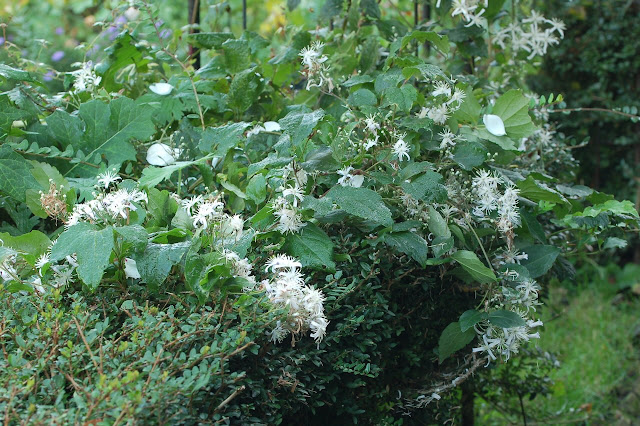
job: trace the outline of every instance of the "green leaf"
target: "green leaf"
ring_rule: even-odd
[[[148,239],[148,234],[144,227],[140,225],[127,225],[123,226],[115,226],[114,228],[115,232],[123,238],[123,240],[131,244],[135,252],[143,251],[147,245]]]
[[[250,180],[246,188],[245,192],[248,198],[253,201],[257,204],[261,203],[265,200],[267,192],[267,181],[262,174],[255,174]]]
[[[137,267],[142,279],[144,280],[152,291],[156,291],[165,280],[174,265],[178,264],[189,248],[191,243],[187,241],[182,243],[170,244],[161,244],[149,243],[146,247],[143,254],[135,257]]]
[[[61,109],[56,109],[54,113],[46,117],[47,129],[52,138],[61,144],[64,148],[75,143],[82,140],[84,133],[83,129],[84,125],[82,121],[79,117],[70,114]]]
[[[38,190],[42,189],[31,173],[31,167],[29,163],[18,155],[16,159],[0,158],[0,192],[3,192],[19,202],[26,202],[26,193],[28,189]]]
[[[384,234],[383,239],[384,242],[391,247],[395,248],[399,252],[407,254],[422,266],[426,266],[428,247],[427,242],[420,236],[412,232],[405,231],[403,232],[396,232]]]
[[[488,318],[487,312],[480,312],[474,309],[475,310],[468,310],[463,313],[460,317],[459,322],[461,332],[465,332],[472,327],[478,323]]]
[[[486,158],[488,151],[483,145],[477,142],[463,141],[459,141],[456,145],[453,151],[453,160],[465,170],[471,170],[475,167],[482,165]]]
[[[517,139],[528,137],[536,130],[536,126],[533,124],[528,112],[529,108],[529,100],[523,95],[521,91],[513,89],[509,91],[497,99],[493,107],[492,113],[499,116],[503,120],[507,134],[510,138]]]
[[[138,182],[140,186],[151,188],[154,187],[165,179],[169,179],[174,172],[190,166],[204,163],[206,160],[211,158],[211,156],[207,156],[194,161],[180,161],[168,166],[161,167],[151,166],[146,167],[142,172],[142,175]]]
[[[151,117],[152,108],[136,105],[134,101],[125,97],[120,97],[107,104],[99,100],[92,100],[80,106],[78,114],[85,124],[84,137],[81,141],[74,142],[74,147],[81,149],[87,154],[87,159],[92,160],[95,155],[105,156],[110,164],[120,164],[126,160],[136,160],[136,151],[129,141],[133,139],[142,140],[148,140],[156,130]],[[68,176],[79,164],[75,164],[64,176]]]
[[[464,269],[478,282],[484,284],[495,282],[497,281],[496,277],[493,271],[487,267],[480,261],[475,253],[465,250],[459,250],[451,256],[456,261],[461,264]]]
[[[608,238],[607,238],[603,246],[604,249],[612,249],[625,248],[628,244],[626,240],[615,237],[610,237]]]
[[[221,126],[208,128],[203,132],[202,137],[197,147],[204,153],[212,152],[217,156],[223,158],[227,155],[228,150],[238,145],[241,140],[242,140],[245,129],[250,126],[250,123],[242,122],[235,122]]]
[[[401,186],[404,191],[419,200],[421,200],[427,203],[439,203],[444,202],[447,198],[447,190],[441,182],[442,180],[442,175],[433,171],[426,171],[425,173],[416,178],[414,178],[407,182],[407,181],[402,182]]]
[[[374,93],[367,89],[361,88],[352,93],[349,97],[347,101],[350,105],[357,107],[364,106],[364,105],[373,106],[377,104],[377,99]]]
[[[9,247],[15,250],[38,257],[47,251],[51,243],[46,234],[36,230],[29,232],[29,233],[17,236],[12,236],[7,233],[0,233],[0,241],[2,241],[0,246]]]
[[[515,183],[520,190],[520,196],[537,202],[540,201],[547,201],[558,204],[568,203],[567,199],[557,191],[547,186],[546,184],[538,182],[529,175],[525,180]]]
[[[197,47],[209,49],[220,49],[225,41],[229,39],[233,39],[234,37],[233,33],[229,32],[199,32],[201,33],[188,34],[187,39],[188,43],[193,45]]]
[[[439,361],[441,363],[447,358],[455,352],[463,348],[473,340],[476,334],[472,327],[463,332],[459,323],[457,322],[453,322],[444,329],[439,339],[438,347]]]
[[[7,79],[18,81],[25,81],[37,83],[38,81],[31,76],[27,71],[22,70],[11,67],[5,64],[0,63],[0,76]]]
[[[260,80],[262,77],[256,74],[255,67],[240,72],[235,75],[229,88],[228,99],[228,105],[238,113],[243,113],[252,106],[262,92],[263,84]]]
[[[370,189],[349,187],[335,186],[325,196],[332,200],[343,210],[352,215],[386,226],[391,226],[393,222],[392,216],[390,211],[378,193]]]
[[[221,45],[224,53],[226,68],[231,75],[249,68],[250,62],[249,43],[245,40],[228,39]]]
[[[109,259],[113,249],[114,244],[113,229],[109,226],[104,229],[100,229],[95,225],[87,223],[79,223],[72,226],[61,234],[52,248],[50,258],[52,262],[58,261],[69,255],[76,253],[79,265],[77,271],[79,277],[91,290],[95,290],[99,284],[106,269],[109,263]]]
[[[335,264],[332,259],[334,244],[324,231],[312,223],[307,223],[298,234],[290,234],[286,236],[285,250],[291,255],[299,259],[303,266],[308,267],[329,272],[335,272]]]
[[[500,310],[489,313],[488,318],[489,322],[494,325],[501,328],[507,328],[520,327],[526,324],[524,320],[516,313],[512,311],[506,310]]]
[[[279,120],[283,133],[290,135],[292,144],[297,147],[308,138],[317,124],[324,116],[324,112],[321,108],[310,113],[295,111],[288,114],[283,118]]]
[[[446,221],[441,215],[432,205],[428,207],[429,212],[429,216],[427,222],[428,227],[430,232],[432,232],[436,237],[440,237],[447,238],[451,237],[451,233],[448,226]]]
[[[397,106],[400,110],[408,113],[417,99],[417,91],[413,85],[406,84],[399,88],[395,87],[389,87],[382,92],[383,98],[382,106]]]
[[[556,259],[561,252],[560,248],[549,245],[531,245],[520,250],[528,255],[528,259],[521,261],[521,264],[527,268],[532,278],[537,278],[545,274],[553,265]]]

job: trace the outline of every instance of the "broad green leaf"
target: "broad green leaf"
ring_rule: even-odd
[[[383,98],[382,106],[396,106],[402,111],[409,112],[417,98],[417,91],[413,85],[406,84],[399,88],[395,87],[389,87],[382,92]]]
[[[481,144],[477,142],[462,141],[457,143],[453,151],[453,160],[465,170],[471,170],[475,167],[482,165],[487,156],[488,150]]]
[[[11,80],[20,81],[37,82],[37,80],[32,77],[28,72],[23,70],[17,69],[2,63],[0,63],[0,77]]]
[[[224,53],[226,67],[229,74],[234,74],[249,68],[250,62],[249,43],[245,40],[227,39],[222,45],[222,49]]]
[[[51,244],[51,242],[45,233],[35,230],[34,230],[29,233],[17,236],[12,236],[7,233],[0,233],[0,246],[9,247],[17,251],[23,252],[37,257],[46,252]]]
[[[324,112],[321,108],[310,113],[296,111],[289,113],[283,118],[279,120],[283,133],[290,135],[291,139],[291,143],[295,146],[299,146],[302,142],[306,141],[319,121],[324,117]]]
[[[308,223],[302,229],[300,233],[287,235],[286,240],[285,249],[291,255],[299,259],[303,266],[330,272],[335,272],[335,264],[332,259],[334,244],[324,231],[312,223]]]
[[[229,88],[228,99],[228,106],[238,113],[243,113],[253,105],[261,93],[264,84],[261,80],[262,77],[256,74],[255,67],[240,72],[235,75]]]
[[[242,122],[236,122],[221,126],[208,128],[203,132],[201,141],[199,142],[198,147],[204,153],[214,152],[219,157],[224,158],[229,149],[236,146],[242,139],[243,134],[246,128],[250,126],[250,123]]]
[[[417,199],[429,203],[437,202],[438,203],[444,202],[447,198],[447,190],[441,182],[442,180],[442,175],[433,171],[428,171],[416,178],[412,178],[409,182],[405,181],[401,183],[401,186],[404,191]]]
[[[610,237],[608,238],[607,238],[603,246],[604,249],[610,249],[625,248],[628,244],[626,240],[615,237]]]
[[[523,95],[521,91],[513,89],[509,91],[497,99],[493,107],[492,114],[498,115],[503,120],[507,134],[510,138],[517,139],[528,137],[536,130],[536,126],[533,124],[528,112],[529,106],[529,100]]]
[[[377,104],[377,99],[374,93],[367,89],[361,88],[352,93],[347,100],[349,104],[353,106],[358,107],[365,105],[373,106]]]
[[[446,221],[441,215],[433,206],[428,206],[429,213],[429,217],[427,223],[429,230],[432,233],[437,237],[447,238],[451,237],[451,233],[448,226]]]
[[[142,175],[138,182],[140,186],[148,187],[150,188],[154,187],[165,179],[169,179],[174,172],[190,166],[204,163],[207,160],[211,158],[211,156],[207,156],[194,161],[180,161],[168,166],[161,167],[151,166],[146,167],[142,172]]]
[[[77,271],[79,277],[91,290],[95,290],[101,281],[103,274],[109,263],[109,259],[114,246],[114,240],[113,229],[109,226],[101,230],[95,225],[87,223],[78,223],[63,232],[52,247],[50,258],[52,262],[58,261],[69,255],[76,253],[79,265]]]
[[[465,250],[460,250],[452,254],[451,257],[455,260],[477,281],[484,284],[498,281],[493,271],[487,267],[480,261],[475,253]]]
[[[145,281],[151,290],[156,291],[165,280],[174,265],[178,264],[189,248],[191,243],[187,241],[182,243],[170,244],[161,244],[149,243],[142,254],[135,257],[137,267],[142,279]]]
[[[349,187],[335,186],[325,196],[332,200],[343,210],[352,215],[386,226],[391,226],[393,222],[392,216],[390,211],[378,193],[370,189]]]
[[[83,139],[74,143],[75,148],[83,150],[87,155],[87,159],[92,160],[97,155],[106,157],[109,164],[119,164],[125,161],[136,159],[136,151],[130,141],[134,139],[146,141],[156,131],[151,116],[152,108],[137,105],[133,100],[125,97],[120,97],[107,104],[99,100],[92,100],[81,105],[78,114],[85,124]],[[68,176],[79,164],[75,164],[64,176]]]
[[[267,181],[262,174],[257,174],[252,177],[247,185],[245,192],[248,198],[253,201],[257,204],[261,203],[265,200],[267,192]]]
[[[3,192],[19,202],[26,202],[26,193],[28,189],[38,190],[42,189],[31,173],[31,167],[29,162],[18,156],[19,159],[0,158],[0,192]]]
[[[439,339],[438,349],[439,361],[441,364],[444,360],[457,351],[463,348],[473,340],[476,334],[473,328],[470,328],[463,332],[459,323],[457,322],[453,322],[444,329]]]
[[[520,250],[528,255],[528,259],[521,261],[521,264],[527,268],[532,278],[537,278],[545,274],[553,265],[556,259],[561,252],[560,248],[549,245],[531,245]]]
[[[134,251],[138,252],[144,250],[147,245],[148,239],[148,234],[144,227],[140,225],[127,225],[123,226],[115,226],[114,229],[117,234],[125,241],[131,244]]]
[[[460,317],[459,322],[461,332],[465,332],[472,327],[478,323],[488,318],[487,312],[480,312],[474,309],[475,310],[468,310],[463,313]]]
[[[498,310],[488,314],[488,318],[489,322],[497,327],[503,328],[507,328],[520,327],[526,324],[522,317],[516,313],[512,311],[506,310]]]
[[[56,109],[54,113],[50,115],[46,118],[47,128],[49,133],[54,140],[58,142],[64,147],[74,144],[83,139],[84,131],[84,124],[80,118],[70,114],[61,109]]]
[[[405,231],[403,232],[396,232],[384,234],[383,239],[386,244],[400,252],[408,255],[422,266],[426,265],[428,249],[428,244],[421,236],[409,231]]]
[[[567,199],[557,191],[549,187],[545,184],[535,180],[529,175],[525,180],[515,183],[520,190],[520,196],[536,202],[541,201],[547,201],[558,204],[568,203]]]

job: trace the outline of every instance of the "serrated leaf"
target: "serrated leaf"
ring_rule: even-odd
[[[405,181],[401,183],[401,186],[404,191],[417,199],[429,203],[440,203],[445,201],[447,197],[447,190],[441,182],[442,180],[442,175],[433,171],[426,171],[425,173],[416,178],[412,178],[409,182]]]
[[[325,271],[330,272],[335,272],[335,264],[332,259],[334,244],[324,231],[312,223],[308,223],[302,229],[300,233],[287,235],[286,239],[285,248],[289,254],[299,259],[303,266]]]
[[[381,196],[376,192],[367,188],[360,188],[335,186],[325,195],[335,203],[343,210],[352,215],[386,226],[391,226],[393,222],[392,216],[390,211],[383,201]]]
[[[201,48],[212,49],[220,49],[223,43],[229,39],[233,39],[234,37],[233,33],[229,32],[202,32],[198,33],[188,34],[187,39],[188,43],[196,46]]]
[[[248,68],[250,64],[250,58],[249,45],[246,40],[229,39],[222,43],[222,49],[224,53],[226,69],[230,74],[234,74]]]
[[[471,328],[463,332],[458,322],[453,322],[444,329],[439,339],[438,347],[439,361],[441,363],[447,358],[455,352],[463,348],[473,340],[476,335],[475,331]]]
[[[237,122],[215,127],[209,127],[203,132],[202,137],[197,147],[204,153],[214,152],[218,156],[222,158],[225,156],[229,149],[236,146],[242,139],[245,129],[250,126],[250,123],[242,122]]]
[[[350,95],[348,99],[348,103],[353,106],[358,107],[366,105],[372,106],[377,104],[377,99],[374,93],[367,89],[362,88],[357,90]]]
[[[142,254],[135,257],[141,277],[147,284],[151,290],[156,291],[165,280],[174,265],[178,264],[189,248],[191,243],[187,242],[172,244],[161,244],[149,243]]]
[[[38,81],[35,79],[26,71],[14,68],[5,64],[0,64],[0,76],[7,79],[18,81],[25,81],[37,83]]]
[[[117,234],[121,236],[123,240],[131,244],[134,251],[138,252],[144,250],[147,245],[148,239],[148,234],[144,227],[140,225],[126,225],[124,226],[115,226],[114,229]]]
[[[488,150],[481,144],[477,142],[463,141],[459,141],[456,145],[453,151],[453,160],[465,170],[471,170],[475,167],[482,165],[487,156]]]
[[[549,187],[545,184],[537,181],[530,176],[528,176],[525,180],[517,182],[516,184],[520,191],[520,196],[524,197],[536,202],[541,201],[546,201],[558,204],[568,203],[567,199],[557,191]]]
[[[298,146],[309,137],[316,125],[324,116],[324,112],[321,108],[312,112],[303,112],[295,111],[288,114],[278,122],[281,126],[283,133],[288,134],[291,138],[291,142],[294,146]]]
[[[262,174],[257,174],[252,177],[247,185],[245,192],[248,198],[257,204],[261,203],[265,200],[267,192],[267,181]]]
[[[52,247],[50,259],[55,262],[75,253],[77,257],[79,265],[77,271],[79,277],[91,290],[95,290],[99,284],[106,269],[109,263],[109,259],[114,245],[113,229],[109,226],[101,230],[95,225],[87,223],[78,223],[63,232]]]
[[[477,281],[484,284],[496,282],[497,280],[493,271],[487,267],[480,261],[475,253],[465,250],[460,250],[452,254],[451,257],[455,260]]]
[[[432,205],[428,207],[429,212],[429,216],[427,221],[427,225],[430,232],[434,234],[436,237],[440,237],[447,238],[451,237],[451,233],[448,226],[446,221],[441,215]]]
[[[523,320],[521,316],[516,313],[512,311],[506,310],[498,310],[488,314],[488,318],[489,322],[497,327],[503,328],[507,328],[520,327],[526,325],[525,321]]]

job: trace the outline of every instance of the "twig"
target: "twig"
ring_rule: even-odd
[[[91,358],[91,360],[95,367],[98,371],[101,376],[103,373],[102,369],[95,360],[93,354],[81,328],[79,323],[75,317],[73,317],[73,320],[76,325],[79,334],[85,346],[88,351]]]
[[[228,397],[221,403],[218,406],[214,411],[214,413],[217,412],[223,408],[240,393],[245,390],[246,387],[247,386],[243,385],[238,388]]]
[[[606,112],[614,114],[621,115],[626,117],[640,119],[640,116],[638,115],[631,114],[620,111],[604,108],[593,108],[581,107],[579,108],[574,108],[552,109],[547,109],[547,112],[553,113],[556,112],[565,112],[569,113],[574,112],[588,111],[595,112]]]

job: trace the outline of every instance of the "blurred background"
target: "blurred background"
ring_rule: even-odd
[[[549,50],[540,73],[530,77],[529,86],[539,94],[562,93],[569,111],[553,115],[559,131],[576,140],[574,156],[580,161],[574,172],[579,182],[614,195],[619,200],[630,199],[640,208],[640,123],[631,121],[628,116],[639,114],[640,97],[640,0],[599,0],[533,0],[531,6],[545,15],[563,20],[566,25],[564,40]],[[553,398],[535,399],[540,411],[554,415],[539,423],[636,424],[640,421],[640,245],[637,234],[628,235],[628,245],[614,255],[583,256],[575,261],[576,276],[573,282],[554,280],[546,295],[542,315],[546,328],[538,349],[550,353],[555,364],[549,371],[551,380],[548,390]],[[17,53],[42,73],[44,82],[52,91],[63,90],[65,72],[76,69],[72,63],[90,61],[98,63],[107,57],[112,43],[122,31],[135,31],[137,25],[151,25],[138,17],[145,9],[122,7],[127,2],[87,0],[0,0],[0,62],[10,63]],[[245,28],[272,40],[285,40],[283,28],[294,26],[322,29],[318,23],[340,13],[341,2],[330,0],[247,0],[244,9],[242,0],[223,1],[203,0],[154,0],[152,5],[158,10],[157,35],[173,50],[184,56],[188,47],[182,40],[191,31],[229,31],[239,36]],[[509,407],[503,407],[488,393],[476,400],[476,418],[479,424],[522,423]],[[437,1],[416,3],[405,0],[381,0],[380,13],[405,22],[412,22],[418,9],[421,19],[427,19]]]

